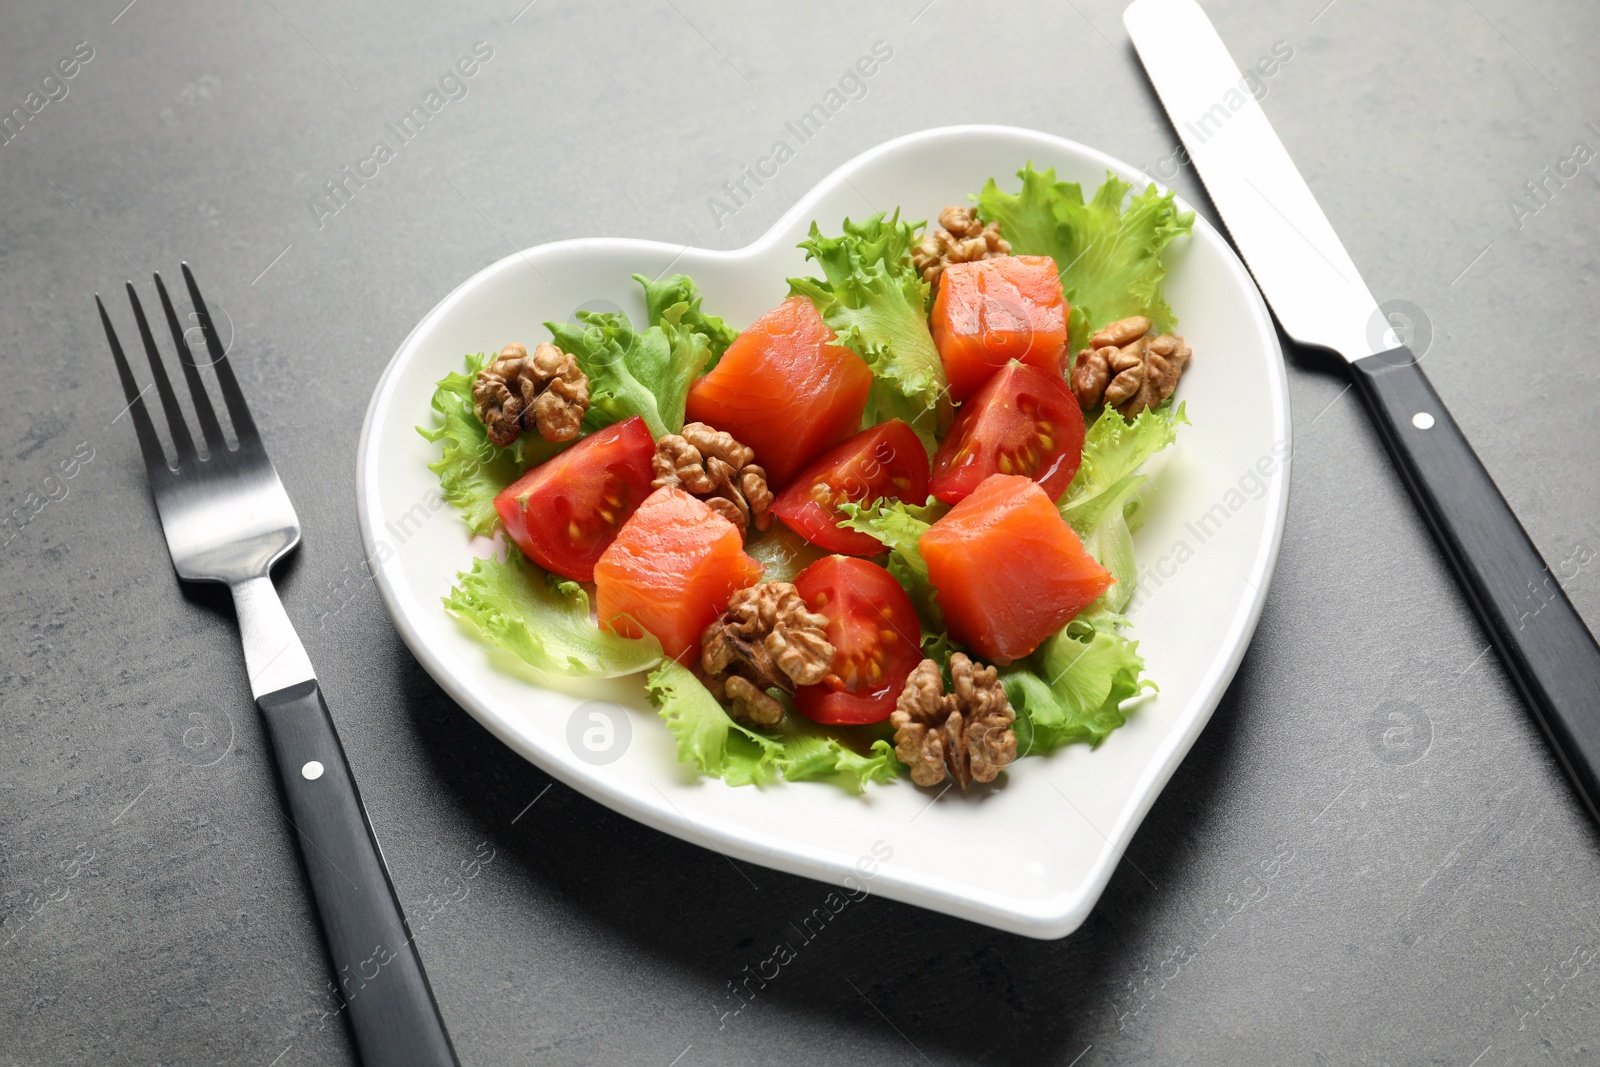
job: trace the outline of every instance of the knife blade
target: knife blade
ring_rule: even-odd
[[[1352,360],[1383,350],[1384,323],[1374,298],[1204,12],[1193,0],[1140,0],[1128,6],[1123,19],[1155,88],[1211,198],[1286,333],[1300,341],[1328,347]]]
[[[1341,355],[1382,439],[1511,676],[1592,817],[1600,821],[1600,648],[1409,350],[1393,342],[1375,300],[1210,22],[1195,0],[1133,0],[1123,19],[1148,76],[1237,248],[1286,334],[1301,343],[1327,348]]]

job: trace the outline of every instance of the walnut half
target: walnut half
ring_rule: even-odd
[[[910,768],[913,782],[923,787],[937,785],[949,773],[964,790],[972,781],[991,782],[1016,756],[1015,716],[993,666],[983,667],[960,652],[951,657],[952,691],[946,695],[937,663],[926,658],[912,672],[889,720],[895,728],[895,756]]]
[[[1193,353],[1180,335],[1149,336],[1151,320],[1142,316],[1134,316],[1108,324],[1089,339],[1088,347],[1079,352],[1070,380],[1070,387],[1083,408],[1090,409],[1103,403],[1116,409],[1127,419],[1170,398]]]
[[[982,223],[973,208],[953,204],[942,210],[939,216],[940,230],[928,232],[911,251],[913,265],[930,285],[936,284],[946,267],[953,263],[968,262],[1009,255],[1012,247],[1001,235],[998,222]]]
[[[774,497],[767,484],[765,470],[754,463],[754,452],[727,433],[703,423],[694,422],[684,425],[681,435],[667,434],[660,439],[652,461],[654,476],[652,488],[667,486],[680,488],[704,500],[711,508],[734,524],[744,536],[752,526],[759,531],[766,531],[771,525],[771,507]]]
[[[797,686],[819,683],[831,670],[835,650],[827,636],[827,617],[810,611],[793,583],[767,582],[735,591],[724,614],[711,624],[702,634],[702,664],[713,692],[728,700],[732,717],[772,726],[782,719],[783,706],[766,691],[775,688],[792,694]]]
[[[508,344],[477,376],[472,388],[475,414],[485,424],[490,442],[502,447],[512,444],[523,430],[536,431],[548,442],[568,441],[576,436],[589,405],[589,381],[574,357],[548,341],[538,345],[531,357],[521,343]]]

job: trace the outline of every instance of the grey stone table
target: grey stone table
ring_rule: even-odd
[[[0,16],[0,245],[0,541],[0,1064],[338,1064],[351,1058],[249,693],[227,601],[175,583],[89,295],[189,260],[200,270],[307,538],[280,585],[321,676],[464,1064],[1163,1063],[1593,1063],[1600,1054],[1598,839],[1512,690],[1344,381],[1296,354],[1291,367],[1295,455],[1288,535],[1256,639],[1216,716],[1155,807],[1087,925],[1059,943],[1027,941],[875,898],[844,913],[738,1015],[728,987],[819,900],[819,884],[752,868],[633,824],[557,784],[497,743],[433,684],[399,641],[361,567],[353,505],[359,419],[381,368],[415,321],[458,282],[514,248],[596,232],[734,248],[758,236],[818,177],[886,137],[946,122],[1000,122],[1060,133],[1143,165],[1210,210],[1134,60],[1115,0],[983,5],[946,0],[755,6],[717,0],[655,0],[601,8],[563,0],[375,3],[8,2]],[[1212,0],[1210,11],[1240,62],[1288,49],[1263,104],[1379,298],[1403,308],[1435,382],[1591,626],[1600,625],[1600,426],[1595,342],[1600,7],[1579,1]],[[735,198],[727,190],[878,41],[893,54],[766,182]],[[435,91],[437,111],[362,184],[348,181],[390,129]]]

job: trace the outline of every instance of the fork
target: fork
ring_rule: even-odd
[[[457,1061],[314,671],[271,580],[271,567],[300,542],[297,515],[268,456],[187,262],[181,268],[238,444],[229,448],[161,276],[154,279],[206,448],[197,448],[131,280],[126,288],[177,458],[170,464],[142,398],[151,386],[139,389],[102,300],[95,299],[125,394],[174,568],[181,581],[227,583],[235,605],[252,693],[263,717],[291,822],[317,907],[341,1005],[362,1063],[368,1067],[455,1065]]]

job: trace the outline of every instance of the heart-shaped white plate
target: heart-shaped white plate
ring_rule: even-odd
[[[1284,365],[1271,318],[1251,279],[1224,239],[1202,219],[1169,250],[1166,291],[1196,356],[1178,389],[1192,423],[1157,464],[1135,538],[1144,578],[1131,614],[1149,674],[1161,687],[1096,751],[1081,745],[1014,764],[996,786],[966,795],[919,790],[904,779],[854,797],[822,782],[736,788],[695,777],[676,761],[673,740],[650,708],[638,678],[544,686],[468,633],[440,605],[457,572],[494,545],[474,538],[440,497],[428,465],[438,454],[413,428],[430,422],[434,381],[462,366],[463,354],[541,339],[545,320],[567,320],[581,307],[621,306],[639,323],[645,308],[633,274],[687,273],[699,284],[706,309],[742,327],[782,300],[788,277],[810,273],[798,243],[814,218],[835,234],[842,219],[900,207],[908,219],[932,218],[995,176],[1006,189],[1029,160],[1093,191],[1110,170],[1141,187],[1151,179],[1114,158],[1064,139],[1012,127],[966,126],[931,130],[893,140],[850,161],[816,186],[757,242],[737,251],[711,251],[640,240],[588,239],[547,244],[507,257],[465,281],[416,325],[384,372],[367,413],[358,458],[359,523],[378,587],[403,639],[437,682],[500,739],[546,771],[601,803],[665,832],[735,858],[886,896],[1035,938],[1063,937],[1085,919],[1146,812],[1210,716],[1239,663],[1259,615],[1278,551],[1287,507],[1289,414]],[[631,710],[593,718],[588,701],[609,701]]]

